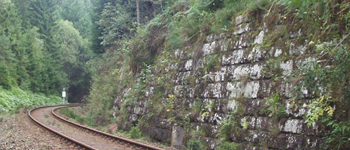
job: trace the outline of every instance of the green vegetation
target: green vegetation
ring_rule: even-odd
[[[281,84],[284,79],[283,70],[280,66],[281,61],[294,60],[293,68],[300,67],[301,71],[294,75],[295,80],[303,83],[296,87],[297,95],[291,99],[295,102],[307,98],[310,102],[305,119],[308,125],[322,124],[327,133],[325,149],[349,149],[349,139],[350,69],[349,36],[350,24],[350,2],[337,0],[181,0],[138,0],[134,1],[118,0],[0,0],[0,113],[16,112],[23,107],[58,104],[62,100],[58,97],[63,87],[68,88],[68,95],[70,102],[88,101],[85,115],[78,115],[72,110],[61,111],[72,120],[102,129],[109,124],[117,122],[121,130],[126,130],[132,138],[138,138],[142,135],[140,128],[154,125],[154,118],[159,118],[191,128],[191,124],[199,115],[203,118],[211,116],[216,106],[215,102],[205,107],[199,95],[193,95],[196,101],[190,109],[182,107],[186,103],[179,100],[181,94],[187,97],[188,93],[181,93],[188,87],[203,90],[209,81],[200,77],[189,75],[183,85],[177,87],[181,92],[175,91],[174,78],[181,63],[175,61],[173,55],[176,48],[185,51],[187,57],[192,54],[194,66],[204,54],[201,50],[207,34],[222,34],[226,38],[239,38],[234,35],[236,16],[245,14],[258,20],[251,24],[253,31],[249,36],[253,37],[259,34],[254,28],[262,28],[265,24],[269,29],[260,48],[266,52],[277,46],[283,50],[279,58],[269,58],[263,75],[265,79],[271,79],[273,86]],[[245,112],[245,105],[243,96],[239,101],[239,111],[229,113],[219,126],[219,132],[217,136],[223,142],[217,149],[239,149],[239,145],[233,143],[232,133],[239,137],[241,132],[248,129],[249,122],[239,122]],[[261,113],[279,121],[286,119],[284,97],[271,89],[274,96],[267,99],[267,107],[260,109]],[[295,55],[284,56],[291,47],[291,39],[295,45],[304,44],[307,48],[307,54],[319,56],[299,67],[298,61],[305,59]],[[210,72],[219,70],[223,51],[205,56],[204,68],[198,69],[198,72]],[[145,115],[136,120],[132,120],[129,115],[135,111],[134,106],[146,105]],[[186,149],[203,149],[200,140],[189,140]],[[239,78],[244,86],[251,80],[248,74]],[[290,33],[296,33],[301,28],[303,37],[292,39]],[[269,129],[273,136],[279,134],[279,128],[272,125]],[[202,137],[212,135],[211,131],[201,131],[197,134]],[[112,120],[112,114],[117,118]],[[310,92],[305,94],[301,90]]]
[[[200,140],[196,139],[197,140],[190,140],[188,141],[185,149],[188,150],[203,150],[204,148],[204,146],[202,145]]]
[[[0,113],[18,112],[20,108],[24,108],[37,106],[48,105],[54,105],[62,103],[62,99],[60,97],[54,96],[47,96],[43,94],[38,94],[26,91],[24,91],[19,88],[13,88],[10,90],[6,90],[2,88],[0,88]]]
[[[279,119],[285,116],[286,115],[285,112],[285,108],[283,104],[281,104],[281,102],[280,97],[278,92],[274,97],[270,98],[269,98],[267,102],[269,107],[267,108],[269,109],[267,109],[269,113],[268,114],[269,117],[275,117],[273,118]]]
[[[350,53],[348,49],[349,43],[344,40],[349,37],[347,36],[335,44],[324,42],[317,43],[314,50],[322,56],[319,60],[312,60],[302,65],[302,73],[298,74],[302,76],[305,82],[305,86],[310,90],[315,91],[315,95],[322,95],[318,98],[314,98],[308,107],[311,111],[305,117],[307,123],[310,127],[314,123],[321,123],[328,127],[326,139],[325,149],[349,149],[350,138],[349,133],[350,133],[349,118],[348,114],[350,101],[349,96],[350,95],[349,88],[349,73]],[[333,108],[337,106],[337,110]]]
[[[88,33],[82,30],[85,35],[82,37],[77,29],[72,25],[75,24],[81,29],[81,24],[88,24],[92,21],[88,19],[83,20],[84,16],[90,16],[90,14],[78,14],[84,12],[75,12],[76,17],[82,20],[77,20],[70,17],[61,9],[69,10],[69,8],[64,8],[69,4],[77,2],[79,0],[65,0],[61,1],[51,0],[30,0],[26,1],[18,0],[0,0],[0,71],[0,86],[3,91],[2,97],[11,97],[2,103],[1,109],[5,111],[12,111],[17,107],[32,106],[48,104],[57,104],[56,96],[60,95],[62,88],[68,88],[68,97],[71,102],[79,102],[89,91],[90,77],[90,73],[85,63],[95,55],[90,52],[88,37]],[[81,2],[72,9],[76,9],[77,6],[81,8],[90,5],[89,0]],[[25,95],[21,97],[18,92],[24,90],[19,93]],[[53,98],[51,103],[47,98]],[[36,100],[41,97],[44,100]],[[40,94],[44,92],[45,96]]]
[[[231,112],[231,114],[230,114],[224,119],[222,124],[219,130],[218,139],[219,137],[221,141],[226,142],[234,140],[232,139],[232,135],[239,136],[240,136],[241,132],[244,132],[242,128],[240,127],[240,123],[237,118],[237,116],[233,115],[235,114]]]
[[[141,135],[141,131],[139,127],[140,126],[134,126],[134,128],[133,126],[129,132],[129,136],[132,138],[137,139],[135,138],[140,138],[142,134]]]
[[[214,149],[217,150],[237,150],[242,149],[240,145],[241,144],[239,144],[232,142],[233,143],[229,142],[225,142],[223,143],[219,146]]]

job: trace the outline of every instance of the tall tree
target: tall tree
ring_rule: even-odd
[[[11,0],[0,0],[0,41],[1,45],[0,52],[3,57],[0,58],[1,63],[5,64],[8,67],[1,67],[5,72],[9,71],[8,76],[3,76],[3,79],[9,81],[7,87],[11,85],[17,85],[17,83],[22,84],[28,77],[25,66],[27,63],[26,52],[22,44],[23,37],[22,32],[22,23],[21,19],[18,15],[18,11],[14,4]]]
[[[60,89],[67,86],[68,81],[66,73],[63,71],[62,67],[63,67],[61,62],[63,57],[59,50],[59,44],[57,39],[59,35],[58,30],[58,23],[59,19],[58,10],[58,0],[33,0],[30,6],[31,16],[30,20],[32,25],[37,27],[40,34],[44,42],[44,46],[45,66],[45,71],[47,72],[43,78],[43,82],[47,86],[42,90],[49,94],[59,93]]]
[[[58,39],[60,46],[60,51],[63,56],[66,56],[62,58],[63,69],[66,73],[69,80],[68,87],[69,92],[68,92],[71,102],[78,102],[82,99],[84,95],[88,94],[90,85],[90,75],[85,65],[92,55],[87,46],[88,41],[83,39],[78,30],[74,28],[73,23],[69,21],[65,20],[61,20],[59,23],[59,33],[61,33]]]
[[[99,27],[99,28],[102,32],[100,38],[102,40],[101,44],[107,48],[114,44],[117,39],[129,38],[131,33],[131,31],[133,28],[133,19],[130,13],[126,10],[124,6],[119,3],[114,4],[110,3],[106,3],[103,10],[101,14],[101,18],[98,23]]]
[[[80,32],[80,34],[83,38],[87,38],[91,36],[92,20],[91,15],[93,6],[90,0],[61,0],[59,11],[62,18],[62,19],[71,21],[76,29]]]

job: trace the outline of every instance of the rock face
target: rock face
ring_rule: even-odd
[[[302,36],[301,29],[296,30],[301,34],[291,37],[290,41],[280,41],[268,46],[264,44],[271,42],[266,37],[274,33],[274,27],[265,26],[265,22],[258,22],[256,18],[243,15],[236,17],[236,25],[233,32],[219,35],[208,35],[200,50],[191,47],[175,50],[169,59],[174,62],[167,65],[159,76],[170,75],[172,80],[167,80],[173,87],[173,91],[167,90],[162,93],[164,97],[162,105],[170,104],[169,95],[175,95],[174,108],[170,107],[172,118],[161,113],[147,121],[152,124],[142,132],[158,141],[167,142],[171,141],[171,133],[177,132],[173,126],[174,122],[180,123],[184,128],[184,142],[193,136],[190,131],[197,131],[204,130],[203,139],[211,149],[220,144],[218,134],[223,121],[232,112],[237,113],[235,117],[239,123],[236,127],[241,129],[243,133],[229,133],[233,141],[240,143],[246,149],[259,149],[264,146],[270,149],[316,149],[321,141],[320,135],[314,134],[317,127],[310,129],[302,118],[307,111],[307,99],[311,98],[306,88],[296,89],[296,84],[291,82],[293,73],[299,69],[297,65],[317,57],[307,51],[307,45],[300,45],[290,42]],[[130,122],[134,122],[143,116],[154,112],[150,112],[147,105],[136,103],[130,110]],[[281,116],[271,115],[268,109],[275,107],[283,110]],[[279,94],[279,105],[269,103],[269,99]],[[137,101],[154,101],[154,94],[146,93],[146,99]],[[157,84],[149,84],[149,88],[155,92]],[[304,96],[291,100],[299,93]],[[116,104],[120,103],[124,99],[117,99]],[[261,27],[253,27],[257,24]],[[176,142],[179,136],[175,136]]]

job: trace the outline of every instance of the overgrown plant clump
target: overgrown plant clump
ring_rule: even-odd
[[[327,135],[325,138],[326,140],[325,149],[348,149],[350,144],[350,126],[348,119],[350,119],[349,113],[350,99],[349,100],[350,92],[349,86],[350,84],[349,77],[350,63],[350,53],[348,43],[344,42],[348,35],[336,44],[325,42],[316,43],[316,51],[320,57],[316,60],[304,64],[302,70],[301,75],[305,83],[305,87],[314,92],[310,93],[319,98],[314,98],[309,106],[310,111],[306,116],[306,121],[310,127],[314,123],[321,123],[328,127],[326,131]]]
[[[216,150],[238,150],[242,149],[241,145],[233,142],[225,142],[223,143],[219,146],[214,149]]]
[[[273,97],[268,99],[267,102],[269,106],[267,110],[268,110],[268,115],[269,117],[273,117],[277,119],[279,119],[286,116],[285,111],[284,105],[281,103],[281,99],[280,98],[279,93],[278,93],[273,96]]]
[[[0,87],[0,114],[2,113],[6,113],[11,112],[11,113],[20,111],[18,109],[25,108],[38,106],[49,105],[54,105],[61,104],[63,100],[59,97],[55,96],[47,96],[43,94],[38,94],[27,91],[24,91],[19,88],[14,88],[14,87],[10,90],[4,90],[4,89]]]
[[[240,126],[240,123],[236,117],[234,113],[230,113],[224,121],[223,119],[223,122],[220,128],[219,129],[218,137],[219,137],[221,141],[226,142],[230,141],[231,143],[233,139],[232,135],[239,136],[240,136],[241,132],[243,132],[243,130]]]
[[[141,131],[138,125],[133,127],[132,127],[130,131],[129,132],[130,137],[135,139],[136,138],[140,138],[142,134],[141,135]]]
[[[188,150],[203,150],[204,148],[204,147],[201,143],[201,141],[197,139],[195,140],[191,139],[193,140],[190,140],[188,141],[186,146],[185,149]]]

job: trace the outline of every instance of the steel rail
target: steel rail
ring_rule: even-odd
[[[76,105],[64,105],[50,106],[46,106],[35,108],[29,111],[28,114],[28,115],[30,118],[32,120],[40,126],[48,130],[57,135],[61,136],[61,137],[86,149],[96,150],[94,149],[97,149],[93,147],[80,141],[76,140],[61,133],[60,132],[50,128],[42,123],[41,123],[32,116],[32,112],[43,108],[54,107],[58,107],[52,110],[51,111],[52,115],[56,118],[66,123],[89,131],[115,140],[119,141],[133,145],[137,147],[153,150],[161,150],[161,149],[156,147],[145,144],[127,139],[103,132],[86,126],[84,126],[68,120],[62,117],[55,113],[55,111],[62,108],[73,107],[80,106],[75,104]]]
[[[134,141],[121,137],[117,136],[107,133],[101,131],[85,126],[79,124],[68,120],[56,114],[55,111],[62,108],[73,107],[75,106],[61,106],[63,107],[59,107],[52,110],[52,114],[57,118],[63,121],[73,125],[90,131],[101,135],[110,138],[127,143],[129,143],[138,147],[139,147],[152,150],[162,150],[162,149],[152,146],[138,142]]]
[[[28,112],[28,116],[29,116],[31,120],[38,124],[40,126],[57,135],[61,136],[61,137],[70,141],[86,149],[94,150],[97,148],[94,148],[82,142],[69,137],[57,131],[50,128],[42,123],[41,123],[32,116],[32,112],[36,110],[43,109],[41,108],[55,107],[53,106],[45,106],[41,107],[35,108],[31,110]]]

